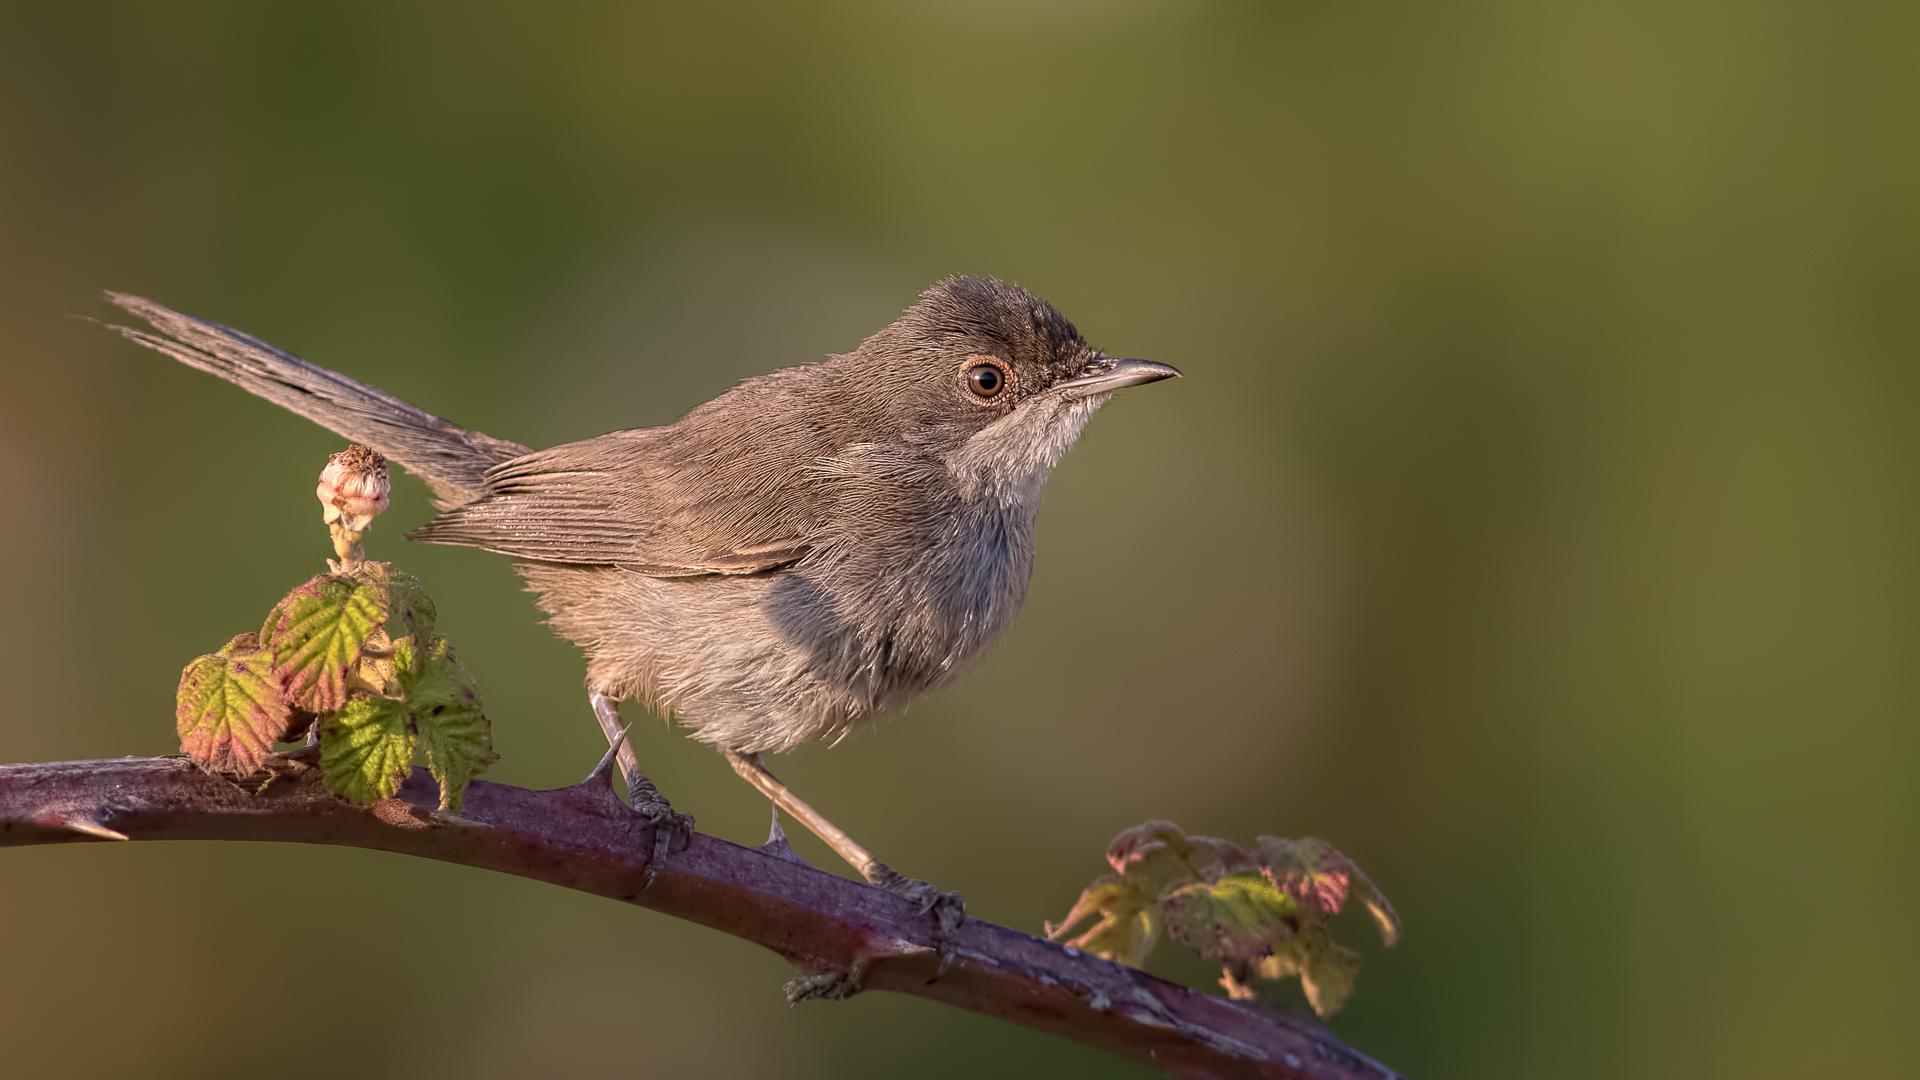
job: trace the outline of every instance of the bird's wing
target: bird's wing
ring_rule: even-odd
[[[699,432],[667,428],[611,434],[526,455],[488,471],[484,497],[441,515],[409,536],[425,542],[469,546],[524,559],[571,564],[612,565],[657,577],[754,573],[795,562],[807,553],[816,516],[809,507],[810,475],[798,462],[788,466],[756,450],[752,440],[702,438]]]

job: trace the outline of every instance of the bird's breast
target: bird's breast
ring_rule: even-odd
[[[898,707],[913,695],[942,684],[959,674],[1007,629],[1025,599],[1033,563],[1033,515],[1009,507],[955,502],[936,512],[892,522],[892,530],[859,533],[820,547],[782,577],[767,599],[769,618],[795,646],[806,650],[821,675],[833,682],[860,688],[875,713]]]

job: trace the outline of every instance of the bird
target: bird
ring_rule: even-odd
[[[1043,298],[996,277],[950,276],[934,283],[898,318],[847,353],[749,378],[665,426],[619,431],[539,450],[468,429],[239,331],[130,294],[107,292],[107,299],[151,328],[110,327],[129,339],[224,379],[374,450],[424,480],[440,513],[407,537],[508,555],[556,632],[585,651],[589,703],[620,764],[634,808],[668,829],[691,827],[640,771],[617,706],[635,699],[717,750],[780,809],[813,830],[870,882],[939,909],[943,927],[964,919],[965,898],[896,873],[777,780],[762,758],[820,740],[835,741],[958,677],[1007,631],[1028,594],[1042,487],[1091,417],[1119,389],[1180,376],[1167,363],[1107,356]]]

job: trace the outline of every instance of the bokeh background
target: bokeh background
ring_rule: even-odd
[[[1246,842],[1259,833],[1327,836],[1367,867],[1407,919],[1401,948],[1374,946],[1337,1034],[1418,1078],[1910,1076],[1920,771],[1916,732],[1920,286],[1920,9],[1910,4],[1064,0],[505,5],[501,4],[6,4],[0,13],[0,761],[172,752],[171,691],[182,663],[244,628],[327,552],[310,485],[338,438],[69,316],[108,316],[97,289],[130,290],[245,329],[471,426],[537,446],[667,421],[745,376],[849,349],[948,272],[995,273],[1048,296],[1102,347],[1180,364],[1188,379],[1119,395],[1049,486],[1031,599],[1013,634],[969,677],[860,739],[782,759],[785,778],[900,869],[968,892],[977,915],[1031,930],[1064,912],[1115,831],[1151,816]],[[1148,1076],[1104,1054],[934,1005],[881,995],[789,1010],[781,961],[744,943],[613,903],[462,868],[348,850],[177,844],[0,852],[0,1070],[12,1076]],[[503,559],[399,541],[428,511],[421,487],[402,480],[371,547],[421,575],[489,697],[506,782],[553,787],[578,779],[600,753],[574,650],[549,635]],[[710,752],[643,718],[637,745],[660,786],[710,832],[758,843],[767,810]],[[1164,945],[1154,969],[1204,986],[1211,973]],[[362,949],[330,937],[348,916],[380,924]]]

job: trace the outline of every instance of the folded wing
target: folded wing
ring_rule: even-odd
[[[679,426],[617,433],[529,454],[488,470],[483,497],[441,515],[409,536],[424,542],[476,547],[518,558],[563,564],[610,565],[657,577],[755,573],[791,564],[807,554],[815,516],[810,510],[808,473],[796,462],[790,470],[752,445],[724,445]]]

